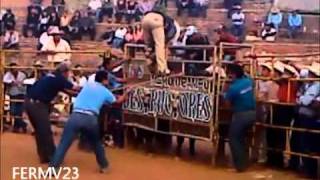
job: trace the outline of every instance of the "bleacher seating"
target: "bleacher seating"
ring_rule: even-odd
[[[208,17],[205,19],[200,17],[198,18],[191,18],[184,15],[180,17],[177,16],[177,9],[173,0],[169,0],[167,12],[171,17],[175,17],[179,23],[183,26],[189,24],[193,24],[199,27],[200,31],[207,34],[212,40],[214,32],[213,30],[221,23],[230,24],[229,20],[226,17],[226,11],[223,7],[222,0],[211,2],[208,11]],[[287,33],[285,28],[281,28],[280,35],[276,42],[298,43],[319,43],[320,39],[319,31],[320,21],[320,16],[310,15],[303,15],[304,21],[305,31],[296,39],[287,39]],[[264,20],[266,17],[271,5],[270,3],[264,3],[264,0],[248,0],[244,1],[243,8],[246,15],[246,26],[248,30],[250,27],[255,26],[253,22],[255,18],[256,19]],[[22,33],[22,27],[25,22],[25,20],[27,13],[26,8],[29,4],[29,0],[19,0],[19,5],[12,3],[6,1],[6,4],[3,4],[3,7],[10,7],[13,11],[17,18],[17,23],[16,28]],[[80,41],[78,42],[73,42],[72,48],[81,50],[82,49],[103,49],[107,47],[104,43],[96,41]],[[35,49],[38,41],[34,38],[22,38],[21,43],[21,49]],[[121,24],[110,24],[106,22],[97,24],[97,34],[96,39],[98,39],[105,31],[109,26],[116,27],[123,25]],[[44,0],[44,5],[50,4],[51,0]],[[83,57],[80,56],[75,58],[83,59]],[[285,17],[283,21],[286,22],[286,15]]]

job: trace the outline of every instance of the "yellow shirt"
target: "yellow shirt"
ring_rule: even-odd
[[[50,37],[46,44],[45,43],[41,50],[42,51],[47,51],[62,52],[60,51],[66,52],[70,52],[71,50],[70,46],[66,40],[60,39],[60,41],[56,46],[53,40],[53,37]],[[71,53],[57,53],[53,55],[48,55],[48,62],[61,63],[59,62],[68,61],[71,59]]]

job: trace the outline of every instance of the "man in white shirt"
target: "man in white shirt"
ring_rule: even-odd
[[[112,47],[115,48],[119,48],[117,49],[121,48],[124,42],[124,38],[127,32],[127,28],[123,27],[119,27],[121,28],[118,28],[115,32],[114,38],[112,43]]]
[[[231,30],[233,34],[234,35],[240,39],[243,39],[244,35],[244,31],[245,27],[244,26],[245,20],[245,16],[243,12],[242,11],[242,7],[238,5],[233,7],[235,12],[234,12],[231,17],[232,21],[232,25]]]
[[[9,27],[7,30],[7,32],[5,34],[4,40],[3,49],[18,49],[19,47],[19,33],[16,31],[15,31],[13,27]]]
[[[22,117],[23,111],[23,101],[26,93],[26,89],[24,85],[23,86],[23,82],[26,78],[26,74],[20,71],[17,71],[17,69],[13,69],[13,67],[17,66],[17,63],[10,63],[9,66],[11,69],[7,72],[5,74],[3,78],[3,82],[8,95],[9,95],[11,100],[15,100],[15,102],[10,102],[10,108],[11,116],[13,116],[15,120],[14,123],[13,131],[16,132],[20,132],[21,129],[24,133],[26,133],[26,128],[27,124],[23,121]],[[17,102],[17,100],[19,101],[20,100],[22,102]]]
[[[48,54],[48,62],[53,64],[54,65],[58,64],[62,62],[69,62],[71,58],[71,53],[66,53],[71,51],[70,44],[69,46],[68,42],[61,38],[61,35],[64,33],[60,31],[58,27],[54,27],[50,30],[49,35],[53,37],[49,37],[48,41],[43,46],[40,50]]]

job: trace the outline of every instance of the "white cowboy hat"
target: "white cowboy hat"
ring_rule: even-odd
[[[284,65],[286,65],[279,61],[275,62],[273,65],[274,69],[281,73],[284,73],[285,68]]]
[[[273,70],[272,63],[261,63],[260,66],[263,67],[264,67],[270,70],[271,72]]]
[[[281,11],[276,7],[272,7],[270,11],[272,12],[270,13],[279,13]]]
[[[60,35],[64,34],[64,32],[60,30],[59,31],[59,27],[55,26],[51,28],[49,32],[49,35]]]
[[[314,62],[313,64],[312,62],[312,65],[308,67],[308,70],[313,73],[317,76],[320,76],[320,63],[318,63]]]
[[[43,66],[43,64],[40,60],[36,60],[33,64],[33,66]]]
[[[292,66],[287,64],[284,64],[284,66],[285,70],[286,70],[295,75],[295,76],[299,76],[299,74],[297,70]]]

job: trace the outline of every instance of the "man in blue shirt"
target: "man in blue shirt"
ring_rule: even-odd
[[[288,18],[288,26],[289,24],[288,34],[290,38],[295,38],[296,35],[301,28],[302,26],[303,20],[302,22],[302,17],[299,13],[298,15],[298,10],[296,10],[291,13],[289,13]]]
[[[50,111],[50,105],[51,101],[55,98],[58,92],[62,91],[66,92],[70,94],[76,94],[78,88],[73,86],[73,84],[67,80],[69,75],[69,69],[68,65],[64,64],[60,64],[56,69],[54,73],[46,75],[40,79],[33,85],[29,88],[25,102],[25,109],[30,121],[34,128],[37,147],[37,151],[40,158],[40,163],[48,163],[53,155],[55,148],[51,128],[49,117]]]
[[[272,23],[277,30],[278,31],[280,26],[282,22],[283,17],[282,14],[278,8],[274,7],[272,8],[271,9],[267,19],[267,23],[270,24]]]
[[[252,126],[256,118],[256,103],[254,95],[254,82],[244,74],[244,72],[241,66],[233,64],[229,65],[229,72],[231,75],[232,81],[228,89],[224,95],[224,97],[231,105],[233,113],[232,121],[230,127],[229,132],[230,146],[232,154],[234,165],[238,172],[243,172],[247,167],[247,156],[245,142],[245,136],[247,132]]]
[[[108,80],[108,76],[107,72],[103,71],[96,72],[95,82],[90,82],[85,85],[77,97],[74,105],[74,109],[70,117],[65,126],[63,134],[59,145],[49,166],[56,168],[60,166],[67,151],[72,143],[73,139],[81,132],[87,136],[94,149],[96,156],[96,158],[100,168],[100,172],[103,173],[107,170],[109,164],[105,156],[104,148],[100,139],[99,132],[98,118],[101,107],[105,104],[110,105],[116,103],[122,103],[125,99],[127,97],[126,93],[123,95],[116,98],[109,89],[105,88],[109,84]]]

